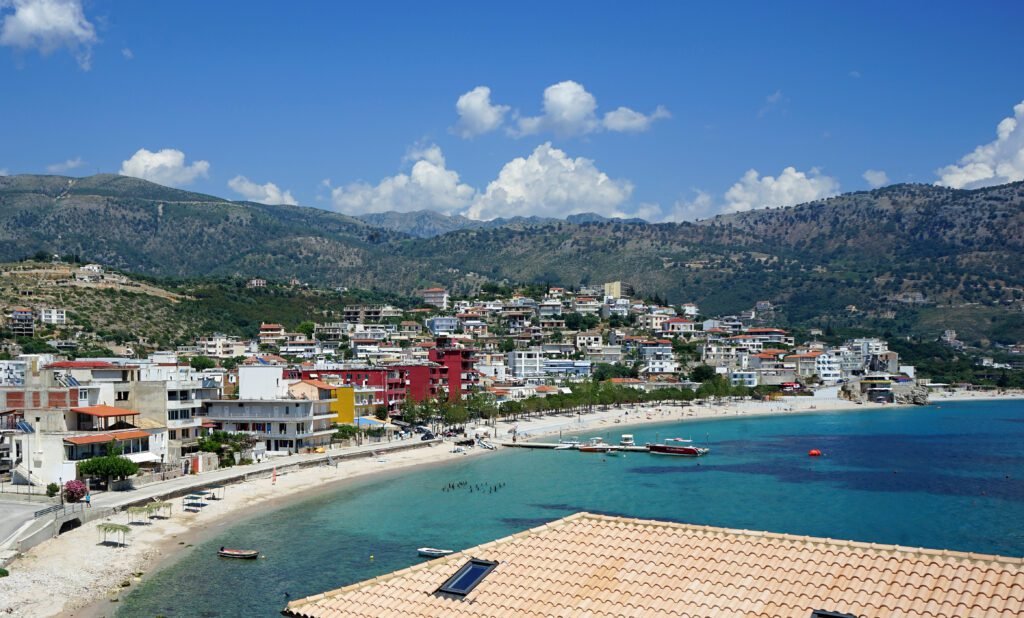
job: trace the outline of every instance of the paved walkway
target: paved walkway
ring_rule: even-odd
[[[183,494],[192,489],[197,489],[214,485],[232,483],[249,476],[272,473],[275,468],[280,469],[298,465],[302,467],[326,462],[330,459],[340,464],[353,457],[365,457],[371,454],[418,447],[437,442],[437,441],[421,441],[419,434],[404,440],[367,444],[330,450],[325,453],[292,455],[285,457],[275,457],[256,464],[229,467],[194,475],[187,475],[164,481],[153,483],[131,490],[96,493],[92,495],[92,503],[94,507],[122,508],[131,505]]]

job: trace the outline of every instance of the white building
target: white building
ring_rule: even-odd
[[[541,349],[542,348],[535,347],[525,350],[515,350],[507,353],[507,364],[509,373],[513,378],[525,380],[543,378],[545,374],[544,369],[544,363],[545,357]]]
[[[431,305],[443,310],[448,310],[450,305],[450,298],[446,289],[437,287],[439,288],[429,288],[421,291],[421,295],[425,304]]]
[[[249,351],[248,346],[248,342],[242,341],[238,337],[221,334],[215,334],[208,337],[197,338],[195,346],[198,354],[213,358],[226,359],[244,355]]]
[[[62,308],[44,308],[40,310],[40,322],[44,324],[53,325],[66,325],[66,311]]]
[[[218,400],[209,402],[207,410],[208,420],[225,431],[250,433],[262,442],[268,452],[296,453],[304,449],[328,445],[334,432],[330,423],[336,414],[329,406],[335,399],[330,398],[330,390],[320,389],[320,399],[298,399],[289,393],[289,387],[293,382],[284,379],[282,366],[239,366],[239,396],[237,400]]]

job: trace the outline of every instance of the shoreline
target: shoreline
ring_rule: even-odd
[[[339,462],[333,469],[329,465],[305,468],[279,475],[276,484],[264,477],[227,485],[224,499],[212,502],[198,513],[182,513],[177,507],[172,517],[133,527],[126,548],[112,548],[98,544],[96,525],[105,522],[123,523],[128,514],[122,512],[90,523],[40,544],[10,564],[10,577],[0,578],[0,613],[15,616],[38,617],[60,615],[89,618],[114,615],[118,606],[110,599],[119,598],[146,577],[190,556],[189,549],[222,532],[225,528],[328,490],[333,491],[369,478],[397,474],[412,466],[443,466],[466,457],[478,457],[491,452],[480,448],[467,449],[465,454],[452,454],[452,443],[446,442],[429,447],[384,454],[380,457]],[[873,411],[906,407],[893,404],[857,403],[845,400],[791,397],[769,402],[744,401],[682,405],[678,403],[611,408],[580,415],[543,416],[511,423],[499,422],[489,429],[495,439],[505,439],[516,426],[518,439],[532,440],[561,433],[573,434],[618,429],[627,434],[632,428],[665,423],[836,412]],[[944,402],[996,401],[1024,398],[1024,393],[966,393],[935,397],[929,405]]]

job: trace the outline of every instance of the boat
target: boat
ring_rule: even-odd
[[[446,556],[452,554],[454,550],[426,547],[422,547],[417,550],[419,556],[432,558],[436,558]]]
[[[609,447],[605,454],[611,456],[619,456],[622,452],[620,447],[614,446],[609,446]]]
[[[259,550],[230,549],[222,547],[218,551],[218,555],[221,557],[239,559],[255,559],[259,557]]]
[[[635,446],[635,442],[633,434],[622,434],[619,444],[621,446],[628,447]]]
[[[577,450],[581,452],[587,452],[606,453],[613,447],[603,442],[603,439],[599,437],[594,437],[585,444],[578,446]]]
[[[670,438],[659,444],[648,444],[648,451],[653,454],[692,457],[697,457],[705,455],[710,452],[710,448],[693,445],[691,440],[679,438]]]
[[[496,446],[488,441],[481,439],[477,441],[477,445],[485,449],[490,450],[495,450]]]
[[[554,447],[554,450],[574,450],[578,448],[578,443],[561,443]]]

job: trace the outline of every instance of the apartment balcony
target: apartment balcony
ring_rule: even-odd
[[[336,414],[329,410],[316,414],[291,414],[277,413],[270,411],[262,412],[238,410],[212,412],[206,418],[213,421],[246,421],[269,422],[300,422],[308,420],[319,420],[333,418]]]

